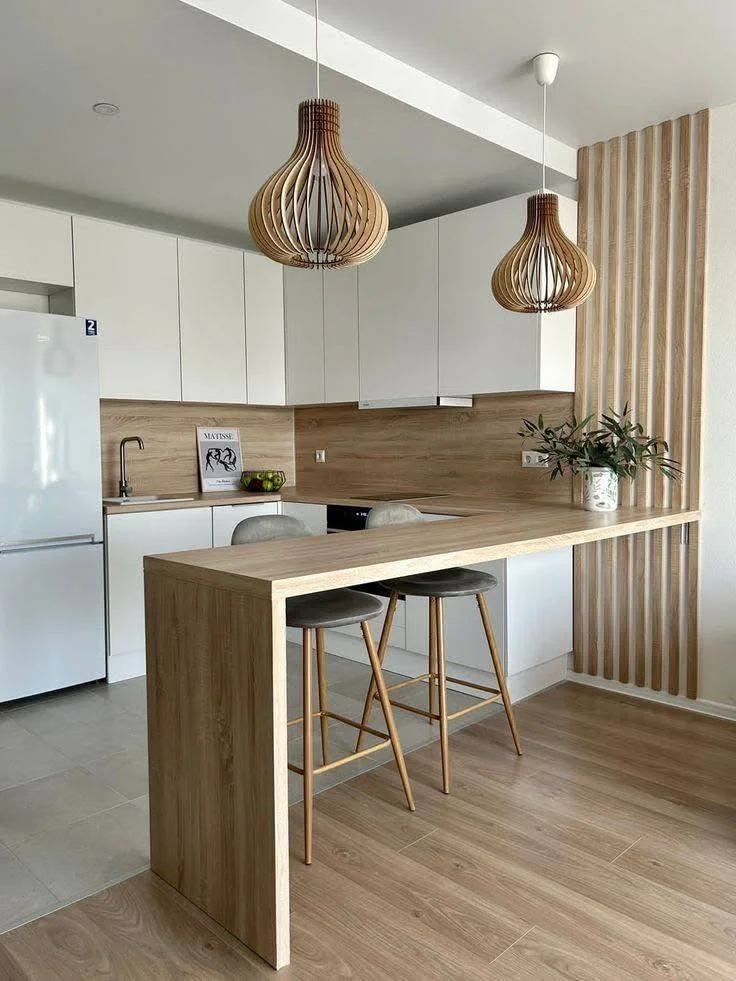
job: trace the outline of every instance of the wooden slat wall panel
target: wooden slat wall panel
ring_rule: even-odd
[[[579,242],[588,251],[598,270],[598,286],[591,300],[578,310],[577,388],[574,407],[578,417],[628,405],[645,428],[669,441],[672,455],[683,463],[687,474],[673,485],[658,474],[648,474],[622,487],[622,504],[699,506],[701,451],[701,409],[709,133],[708,110],[579,150]],[[697,698],[698,664],[697,614],[698,534],[692,527],[687,545],[681,544],[679,530],[659,531],[604,543],[578,547],[575,551],[574,670]]]

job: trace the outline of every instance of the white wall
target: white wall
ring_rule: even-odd
[[[704,375],[704,445],[702,503],[703,510],[701,568],[701,643],[700,698],[736,707],[736,104],[711,110],[711,142],[708,259],[706,283],[706,341]]]

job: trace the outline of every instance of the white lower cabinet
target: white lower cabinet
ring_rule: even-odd
[[[311,531],[313,535],[322,535],[326,534],[327,526],[327,509],[325,505],[308,503],[288,502],[282,502],[281,507],[281,513],[288,516],[294,517],[304,522]]]
[[[212,509],[208,507],[109,515],[106,520],[107,623],[108,637],[108,681],[116,681],[145,674],[145,630],[143,556],[148,555],[212,547]]]
[[[217,506],[212,509],[212,544],[216,547],[230,546],[233,532],[239,523],[247,518],[263,515],[275,515],[280,513],[280,503],[276,501],[258,504],[252,503],[227,506]]]

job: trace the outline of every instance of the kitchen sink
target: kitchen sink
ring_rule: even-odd
[[[103,498],[103,504],[118,505],[124,506],[159,503],[176,503],[193,501],[195,497],[179,496],[149,495],[147,496],[111,497]]]

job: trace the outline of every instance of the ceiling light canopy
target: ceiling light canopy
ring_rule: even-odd
[[[388,211],[377,191],[358,173],[345,156],[340,139],[340,110],[337,103],[319,97],[319,0],[315,0],[315,30],[316,98],[300,102],[298,114],[298,137],[296,146],[288,161],[269,178],[252,200],[249,212],[249,230],[258,248],[268,257],[284,265],[306,268],[340,267],[357,265],[374,257],[384,243],[388,230]]]
[[[586,254],[564,234],[559,221],[558,196],[546,190],[546,106],[547,88],[555,79],[560,58],[554,53],[544,53],[536,56],[533,63],[536,80],[543,90],[542,171],[542,190],[527,199],[527,222],[522,237],[501,260],[493,273],[492,292],[498,303],[507,310],[520,313],[553,312],[573,308],[582,303],[591,295],[596,283],[596,270]]]

